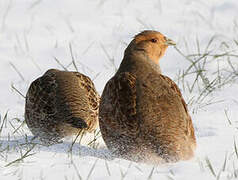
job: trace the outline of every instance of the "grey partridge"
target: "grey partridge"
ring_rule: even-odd
[[[169,45],[176,45],[173,41],[156,31],[147,30],[137,34],[125,50],[124,57],[117,72],[107,83],[103,91],[99,108],[99,124],[102,136],[108,148],[115,154],[123,158],[138,162],[157,164],[187,160],[193,157],[196,145],[196,141],[192,121],[186,104],[177,85],[168,77],[161,74],[159,63],[160,59],[164,54]]]
[[[58,143],[64,137],[76,134],[83,130],[86,132],[91,132],[98,127],[98,111],[100,98],[90,78],[78,72],[61,71],[54,69],[50,69],[45,74],[34,81],[31,84],[26,95],[25,110],[25,120],[27,125],[35,137],[38,137],[44,144],[51,144]]]

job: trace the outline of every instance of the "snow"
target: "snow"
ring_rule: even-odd
[[[25,125],[16,130],[24,119],[24,99],[12,87],[16,87],[24,96],[31,82],[50,68],[63,69],[53,58],[57,58],[63,66],[68,66],[72,60],[70,50],[72,46],[73,55],[79,70],[94,79],[97,89],[101,93],[106,82],[114,73],[115,68],[119,66],[125,48],[135,34],[146,29],[158,30],[170,38],[177,42],[177,48],[186,55],[203,53],[213,36],[215,37],[207,51],[214,55],[228,53],[238,56],[238,16],[237,12],[238,4],[237,0],[196,0],[156,0],[146,1],[124,0],[97,0],[93,1],[83,0],[53,0],[49,1],[39,0],[0,0],[0,80],[1,88],[0,111],[1,119],[0,124],[4,123],[4,117],[7,112],[7,121],[0,132],[0,180],[17,179],[75,179],[181,179],[236,179],[238,175],[238,165],[234,142],[238,142],[237,132],[238,102],[238,91],[237,76],[238,70],[237,57],[227,55],[216,57],[207,56],[204,74],[209,82],[220,77],[211,92],[202,100],[197,98],[205,88],[201,77],[191,93],[187,87],[186,82],[191,86],[196,78],[196,73],[186,75],[183,81],[178,79],[179,72],[185,72],[191,64],[188,59],[184,58],[175,48],[169,48],[161,61],[162,72],[176,81],[181,89],[186,102],[189,102],[189,108],[195,126],[198,146],[195,158],[189,161],[154,167],[152,165],[140,164],[112,157],[106,148],[102,139],[97,140],[98,146],[97,150],[86,145],[93,139],[93,135],[85,137],[81,145],[77,141],[70,152],[72,139],[66,139],[64,143],[46,147],[39,145],[34,146],[26,158],[22,161],[10,164],[13,161],[20,158],[33,147],[30,143],[26,144],[33,137]],[[196,64],[202,65],[205,58]],[[72,64],[67,69],[75,70]],[[209,164],[210,162],[215,175],[213,175]],[[232,64],[234,69],[229,65],[228,59]],[[193,66],[190,72],[196,71]],[[221,83],[229,80],[225,85]],[[112,60],[116,66],[113,67]]]

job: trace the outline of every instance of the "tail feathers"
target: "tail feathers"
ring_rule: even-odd
[[[71,126],[75,128],[79,128],[83,129],[88,127],[87,123],[82,119],[79,117],[72,117],[69,121],[71,122],[68,122],[72,125]]]

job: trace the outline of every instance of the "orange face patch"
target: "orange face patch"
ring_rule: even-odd
[[[135,36],[134,40],[133,40],[135,43],[135,49],[144,50],[147,54],[150,59],[155,63],[158,64],[159,60],[164,54],[168,46],[167,44],[166,46],[166,37],[160,33],[155,31],[143,31],[143,32]]]

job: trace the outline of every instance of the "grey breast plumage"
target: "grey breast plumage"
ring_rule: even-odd
[[[27,125],[33,134],[34,135],[39,137],[44,143],[56,143],[63,137],[79,133],[82,129],[86,132],[91,132],[97,128],[98,124],[98,110],[100,98],[90,78],[78,72],[74,72],[62,71],[54,69],[50,69],[42,76],[32,82],[27,92],[25,107],[25,118]]]

